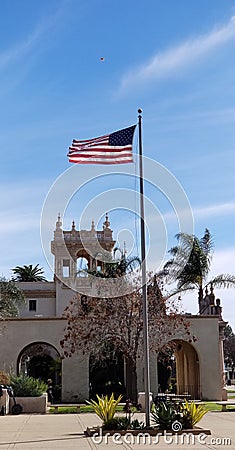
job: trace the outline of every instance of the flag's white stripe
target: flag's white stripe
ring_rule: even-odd
[[[99,146],[85,147],[75,147],[73,146],[69,147],[69,150],[74,151],[80,152],[81,151],[85,152],[94,151],[98,150],[106,152],[106,150],[105,146],[101,145],[97,145]],[[119,146],[107,146],[107,149],[110,149],[110,151],[118,150],[119,151],[131,150],[132,149],[132,145],[130,144],[131,145]]]
[[[97,154],[98,153],[94,151],[78,152],[80,151],[69,153],[68,157],[69,156],[74,157],[89,158],[90,156],[103,157],[124,157],[128,155],[132,156],[132,152],[127,150],[126,151],[118,152],[100,152]]]
[[[69,153],[68,156],[80,156],[85,158],[90,156],[101,157],[107,157],[111,156],[116,157],[120,156],[120,157],[128,155],[132,155],[132,152],[127,150],[126,151],[118,152],[102,152],[104,151],[97,153],[99,152],[88,151],[90,152],[80,152],[78,151]]]
[[[129,157],[119,158],[110,158],[106,159],[98,158],[88,158],[84,159],[78,158],[71,158],[70,157],[69,162],[80,163],[102,163],[106,164],[110,163],[127,162],[133,162],[133,161],[132,157],[131,157],[127,156]]]

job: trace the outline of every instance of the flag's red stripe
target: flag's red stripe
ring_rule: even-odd
[[[82,164],[114,164],[114,161],[102,161],[104,160],[95,161],[81,160],[77,160],[69,159],[69,162],[77,163]],[[115,160],[115,164],[130,163],[134,162],[133,161],[132,157],[131,159],[125,160]]]
[[[81,153],[77,152],[79,153],[73,153],[68,155],[69,157],[76,158],[87,159],[91,158],[95,158],[102,159],[102,158],[106,159],[110,158],[114,159],[118,159],[132,156],[132,152],[128,152],[120,154],[112,154],[112,153],[104,155],[102,154],[91,154],[85,155]]]

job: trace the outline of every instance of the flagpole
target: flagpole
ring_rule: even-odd
[[[147,293],[147,287],[146,264],[146,255],[145,230],[144,207],[144,189],[143,166],[143,159],[142,136],[142,109],[138,109],[139,143],[139,170],[140,192],[140,210],[141,232],[141,250],[142,272],[142,291],[143,313],[143,337],[144,369],[144,377],[145,399],[145,416],[146,426],[149,427],[150,425],[150,382],[149,359],[149,348],[148,325],[148,316]]]

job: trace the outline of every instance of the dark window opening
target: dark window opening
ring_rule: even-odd
[[[29,311],[36,311],[36,309],[37,301],[35,300],[29,300]]]

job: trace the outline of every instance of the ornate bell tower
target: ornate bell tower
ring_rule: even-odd
[[[54,256],[54,270],[56,285],[57,311],[61,310],[61,306],[66,306],[65,301],[58,298],[65,295],[60,293],[61,289],[71,289],[87,295],[92,292],[92,281],[88,275],[87,269],[91,271],[103,270],[105,262],[112,260],[112,252],[115,242],[113,239],[113,232],[110,227],[108,212],[106,215],[102,230],[96,230],[94,221],[92,221],[90,230],[76,230],[75,221],[72,221],[71,230],[63,230],[61,218],[59,213],[54,232],[54,238],[51,244],[51,251]],[[61,305],[58,309],[59,303]]]

